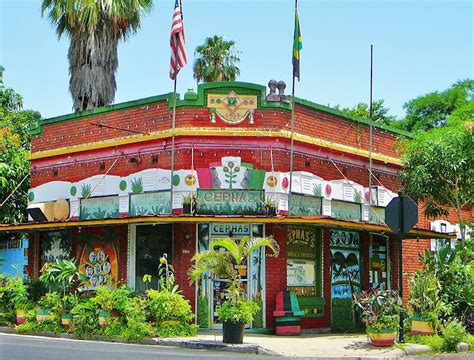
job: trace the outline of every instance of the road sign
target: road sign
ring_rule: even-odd
[[[400,195],[397,197],[393,198],[387,206],[385,210],[385,223],[391,228],[394,233],[399,234],[403,234],[408,233],[413,226],[418,222],[418,206],[412,199],[407,196]]]

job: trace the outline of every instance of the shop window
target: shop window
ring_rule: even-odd
[[[361,204],[349,202],[333,200],[331,202],[331,216],[335,218],[346,220],[355,221],[361,221]]]
[[[294,292],[298,297],[300,308],[305,311],[305,316],[310,317],[316,317],[323,316],[324,302],[322,298],[322,232],[320,228],[304,227],[289,227],[288,232],[287,278],[287,289]]]
[[[136,254],[135,287],[137,291],[145,291],[146,287],[143,281],[143,276],[146,274],[152,275],[152,279],[150,283],[147,284],[148,288],[158,289],[159,283],[158,273],[159,259],[166,254],[169,262],[172,260],[172,225],[142,225],[136,227]]]

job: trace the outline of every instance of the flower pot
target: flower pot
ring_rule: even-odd
[[[68,327],[71,323],[73,316],[70,314],[61,314],[61,324],[66,327]]]
[[[183,204],[183,214],[191,214],[191,204]]]
[[[99,310],[99,314],[98,312],[99,318],[99,327],[101,328],[105,327],[106,322],[110,317],[110,313],[106,311],[102,310]]]
[[[242,344],[243,342],[244,328],[245,324],[244,323],[232,322],[224,322],[223,325],[223,342],[225,343],[238,344]]]
[[[370,329],[367,329],[367,334],[373,346],[381,347],[385,347],[392,346],[394,343],[397,335],[397,331],[394,327],[393,329],[383,329],[376,332]]]
[[[50,309],[37,309],[36,312],[36,319],[38,323],[41,323],[48,320],[52,320],[52,313]]]
[[[422,319],[421,315],[417,314],[414,314],[412,318],[411,334],[418,335],[434,335],[434,329],[431,323]]]
[[[16,323],[19,325],[25,322],[26,320],[26,310],[16,310]]]

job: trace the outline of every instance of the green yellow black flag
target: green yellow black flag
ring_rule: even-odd
[[[293,54],[292,62],[293,66],[293,76],[298,78],[298,82],[300,79],[300,52],[302,49],[302,40],[300,28],[299,23],[298,12],[296,8],[295,10],[295,27],[294,31]]]

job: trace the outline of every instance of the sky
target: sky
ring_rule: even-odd
[[[369,101],[370,45],[374,44],[374,99],[384,99],[392,114],[400,117],[404,115],[403,104],[408,100],[432,91],[445,89],[457,80],[474,77],[473,57],[473,5],[472,1],[424,0],[375,1],[299,0],[298,7],[303,44],[301,55],[301,81],[296,83],[296,96],[324,105],[347,107]],[[183,95],[189,88],[197,89],[192,74],[193,50],[209,36],[222,35],[227,40],[234,40],[240,53],[240,81],[267,85],[270,79],[283,80],[287,83],[287,93],[291,91],[292,72],[291,61],[294,20],[294,0],[183,0],[183,7],[188,65],[178,74],[177,91]],[[67,57],[69,38],[58,39],[53,28],[46,18],[41,17],[40,0],[0,0],[0,64],[5,67],[4,84],[23,95],[25,108],[37,110],[46,118],[72,113],[72,103],[68,89],[69,79]],[[155,0],[153,10],[143,17],[141,30],[119,46],[116,103],[172,92],[173,84],[168,75],[170,54],[169,37],[174,0]]]

